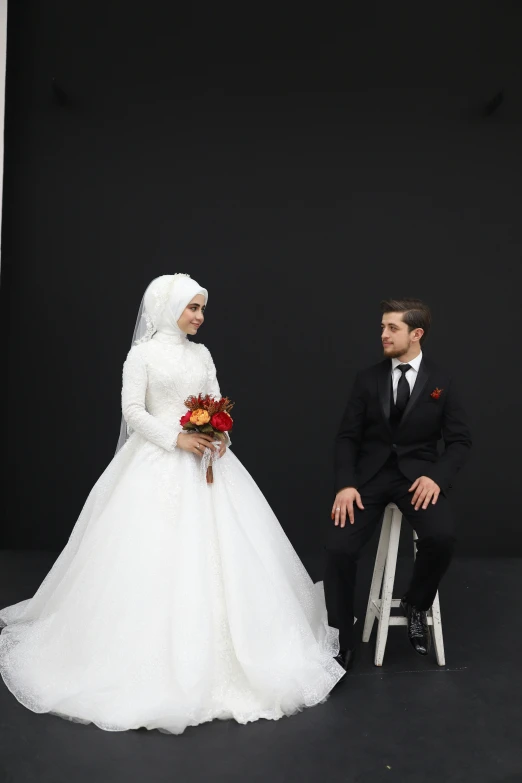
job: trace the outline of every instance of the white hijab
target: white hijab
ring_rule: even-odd
[[[208,298],[208,292],[189,276],[184,274],[176,274],[174,275],[164,275],[157,278],[149,285],[144,295],[136,327],[133,343],[149,341],[156,332],[164,334],[187,337],[185,333],[180,329],[177,323],[184,310],[196,295],[200,294],[204,296],[206,305]]]

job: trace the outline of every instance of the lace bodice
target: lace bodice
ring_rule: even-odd
[[[122,413],[129,427],[154,444],[168,451],[175,449],[177,436],[182,429],[178,421],[186,411],[184,402],[189,396],[200,393],[221,397],[216,375],[216,369],[210,353],[204,345],[193,343],[183,338],[157,334],[150,341],[134,346],[130,351],[123,368],[122,403]]]

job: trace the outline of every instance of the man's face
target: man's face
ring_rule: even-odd
[[[423,333],[422,329],[415,329],[410,332],[408,326],[403,320],[403,314],[390,312],[383,315],[381,325],[381,338],[385,357],[390,358],[398,358],[409,353],[414,343],[418,343]]]

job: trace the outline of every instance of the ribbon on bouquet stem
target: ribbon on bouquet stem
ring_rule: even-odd
[[[207,484],[213,484],[213,465],[219,457],[219,452],[220,440],[213,441],[213,448],[205,448],[201,458],[201,464],[202,478],[206,480]]]

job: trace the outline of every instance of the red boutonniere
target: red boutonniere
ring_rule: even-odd
[[[430,396],[435,400],[438,400],[441,396],[444,390],[437,387],[432,391]]]

